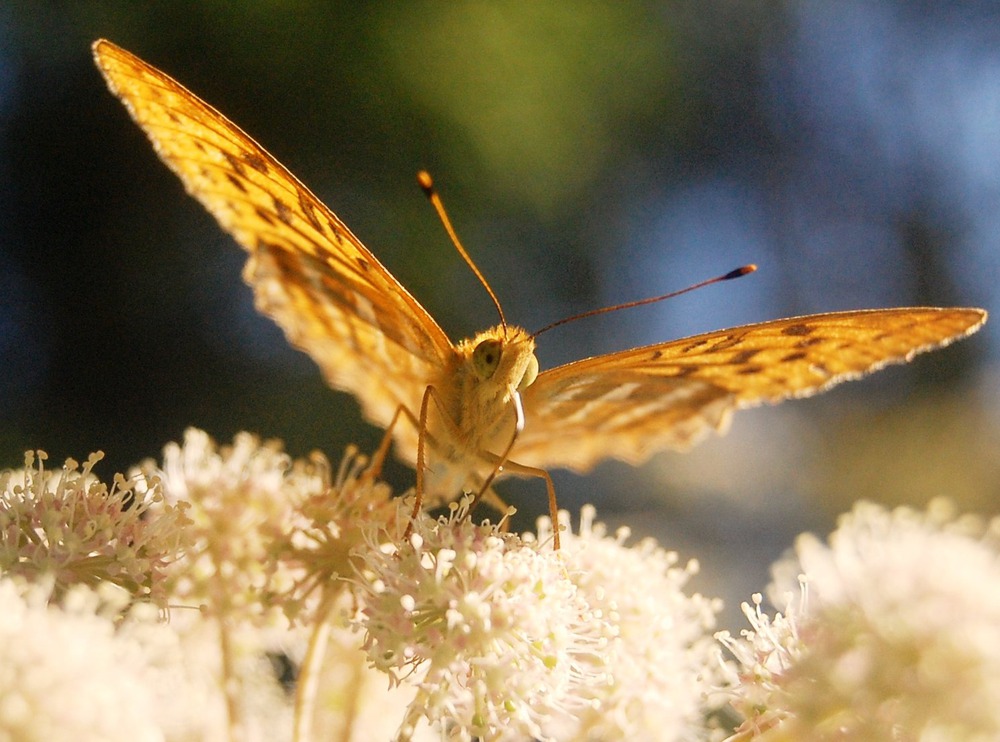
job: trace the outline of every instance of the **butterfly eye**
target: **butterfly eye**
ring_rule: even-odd
[[[473,351],[472,356],[473,367],[477,375],[483,380],[491,378],[499,365],[502,353],[502,343],[497,340],[484,340],[477,345]]]
[[[529,356],[528,364],[524,373],[517,387],[518,391],[523,391],[534,382],[538,374],[539,366],[537,358],[533,354]]]

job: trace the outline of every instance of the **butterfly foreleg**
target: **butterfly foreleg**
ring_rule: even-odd
[[[427,419],[429,412],[429,401],[433,398],[437,403],[440,411],[444,411],[433,385],[428,385],[422,396],[419,416],[415,416],[406,405],[400,404],[396,409],[386,429],[382,439],[372,458],[372,464],[368,470],[368,475],[375,478],[379,475],[391,445],[396,424],[404,417],[414,426],[418,433],[418,440],[416,462],[416,476],[414,505],[409,524],[404,534],[404,539],[408,538],[412,529],[412,522],[422,507],[424,496],[424,465],[426,458],[426,446],[429,438],[433,445],[434,437],[428,431]],[[458,429],[447,415],[442,416],[456,430]]]
[[[550,475],[546,470],[521,464],[509,460],[505,462],[504,467],[507,472],[522,476],[542,478],[546,485],[550,515],[553,531],[553,548],[558,551],[560,547],[558,509],[554,485]]]
[[[416,428],[418,425],[418,420],[408,408],[401,403],[396,409],[386,429],[381,442],[372,457],[371,461],[371,465],[368,470],[369,476],[374,479],[378,478],[392,442],[395,427],[401,416],[405,416]]]
[[[520,394],[515,388],[510,388],[515,416],[515,426],[510,439],[502,454],[498,456],[491,455],[487,456],[493,461],[493,468],[490,474],[485,480],[475,499],[483,498],[503,514],[507,507],[492,489],[491,485],[498,475],[505,470],[511,473],[540,478],[545,481],[547,491],[550,514],[553,525],[553,544],[555,551],[560,549],[558,508],[553,481],[548,472],[542,469],[531,467],[509,460],[510,454],[525,424],[525,417]]]
[[[416,472],[415,499],[413,511],[411,515],[411,523],[416,517],[422,505],[424,490],[424,472],[426,452],[427,423],[430,399],[436,394],[433,385],[427,385],[422,396],[418,422],[417,423],[418,437],[416,461]]]
[[[427,439],[430,437],[428,431],[428,418],[431,398],[435,401],[443,419],[457,429],[450,417],[444,413],[444,408],[434,386],[429,384],[425,389],[421,401],[419,416],[415,422],[417,427],[418,435],[416,463],[416,477],[414,503],[409,524],[404,534],[404,539],[408,538],[412,529],[412,524],[422,507],[424,494],[424,473],[425,468]]]

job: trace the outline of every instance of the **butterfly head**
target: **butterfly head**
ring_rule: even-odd
[[[475,378],[481,383],[491,381],[501,384],[505,387],[509,385],[520,391],[533,383],[538,373],[538,362],[534,353],[535,345],[534,338],[521,328],[500,325],[480,333],[474,338],[465,342],[467,355],[467,361]]]

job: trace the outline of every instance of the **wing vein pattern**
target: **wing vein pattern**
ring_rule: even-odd
[[[979,329],[987,314],[977,309],[901,308],[851,311],[796,317],[733,328],[577,361],[542,372],[523,395],[527,424],[512,455],[516,461],[532,466],[557,466],[585,472],[602,459],[612,457],[636,464],[662,449],[685,450],[713,430],[724,430],[732,410],[815,394],[842,382],[863,376],[887,365],[906,362],[916,354],[943,346]]]

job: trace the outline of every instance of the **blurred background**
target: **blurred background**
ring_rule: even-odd
[[[488,297],[457,256],[414,181],[421,167],[432,172],[462,238],[500,298],[510,320],[531,330],[572,313],[672,290],[752,261],[761,267],[755,275],[656,305],[576,323],[542,336],[539,355],[543,369],[589,355],[749,322],[838,309],[918,305],[996,306],[1000,282],[1000,9],[995,2],[650,2],[294,2],[40,3],[7,0],[0,16],[0,467],[20,466],[25,449],[43,447],[55,463],[103,449],[103,477],[150,456],[194,425],[227,442],[240,429],[282,439],[294,456],[319,448],[337,462],[348,442],[373,451],[382,432],[364,423],[352,397],[326,389],[313,362],[287,345],[277,326],[254,312],[250,292],[239,278],[244,255],[157,159],[91,63],[89,44],[106,36],[177,78],[254,136],[317,193],[436,317],[454,340],[496,323]],[[966,510],[995,514],[1000,490],[1000,325],[995,321],[970,340],[814,399],[736,414],[731,432],[684,454],[665,453],[638,470],[610,461],[586,477],[554,473],[561,506],[576,514],[584,502],[596,503],[599,517],[702,561],[701,590],[727,598],[726,626],[739,626],[738,603],[766,585],[769,565],[806,529],[825,535],[857,498],[922,506],[933,496],[950,495]],[[514,526],[526,530],[547,507],[541,482],[510,480],[499,491],[520,509]],[[388,474],[401,490],[412,485],[412,471],[398,464]]]

